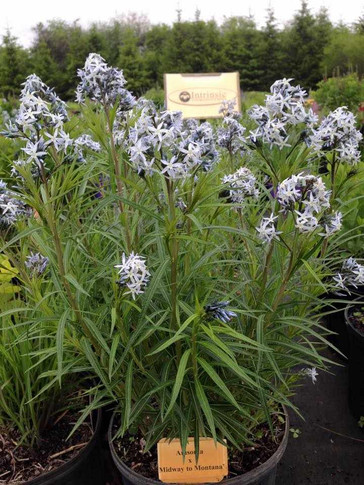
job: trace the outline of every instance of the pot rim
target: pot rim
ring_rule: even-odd
[[[100,407],[96,412],[96,425],[92,436],[87,445],[82,448],[72,459],[64,463],[60,466],[26,482],[25,481],[26,485],[45,485],[54,483],[50,480],[62,478],[62,475],[66,475],[74,470],[80,461],[90,453],[93,448],[96,441],[100,432],[102,423],[102,411]]]
[[[347,327],[349,331],[355,334],[356,336],[364,341],[364,333],[359,331],[359,330],[354,327],[349,318],[349,311],[352,307],[359,306],[361,303],[364,307],[364,302],[363,297],[360,297],[350,302],[346,307],[344,311],[345,321]]]
[[[281,459],[287,446],[289,435],[289,417],[287,409],[283,404],[283,408],[285,417],[285,429],[283,437],[275,453],[267,460],[262,464],[251,470],[250,471],[232,478],[227,478],[217,483],[232,485],[238,484],[247,485],[254,483],[258,480],[271,469],[275,467]],[[112,428],[116,412],[115,410],[111,418],[108,430],[108,441],[112,457],[120,472],[123,470],[129,475],[140,481],[149,485],[159,485],[165,482],[163,482],[149,478],[137,473],[126,465],[117,454],[113,443]]]

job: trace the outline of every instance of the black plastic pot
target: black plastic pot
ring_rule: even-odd
[[[356,306],[352,304],[347,306],[345,313],[346,324],[349,340],[349,352],[348,356],[349,360],[349,388],[348,393],[350,410],[355,419],[359,420],[361,416],[364,416],[364,334],[358,331],[351,323],[349,317],[349,310]]]
[[[26,485],[104,485],[104,477],[102,459],[99,447],[100,440],[102,435],[101,431],[102,421],[102,413],[100,409],[95,414],[96,423],[94,433],[88,444],[73,458],[59,467],[27,482]]]
[[[254,469],[242,475],[219,482],[220,484],[229,485],[275,485],[277,466],[283,455],[287,445],[289,433],[289,418],[286,408],[285,413],[286,424],[284,436],[277,450],[266,462]],[[156,485],[161,485],[160,481],[147,478],[137,473],[126,465],[117,454],[112,439],[112,430],[114,418],[113,414],[108,431],[108,439],[112,457],[115,465],[122,477],[123,485],[139,485],[143,484]]]
[[[352,294],[341,295],[337,295],[333,293],[329,293],[322,296],[323,299],[328,300],[338,300],[327,304],[326,309],[330,313],[324,317],[325,323],[328,330],[336,333],[327,337],[328,341],[334,345],[341,353],[337,353],[340,358],[344,358],[342,354],[347,357],[349,353],[349,338],[346,326],[345,317],[345,310],[348,304],[357,299],[360,294],[363,299],[364,295],[364,286],[360,286],[352,289]]]

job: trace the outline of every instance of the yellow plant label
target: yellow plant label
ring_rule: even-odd
[[[194,442],[194,438],[188,438],[185,457],[183,455],[179,438],[171,440],[165,439],[160,440],[157,445],[158,453],[158,464],[159,478],[162,482],[171,483],[201,483],[218,482],[228,475],[228,468],[227,447],[219,443],[215,443],[212,438],[200,438],[200,448],[198,460],[196,462]]]

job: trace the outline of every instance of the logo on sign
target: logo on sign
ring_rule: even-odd
[[[168,99],[172,102],[179,104],[187,104],[191,106],[204,106],[221,105],[222,101],[231,99],[236,98],[236,92],[230,89],[222,88],[201,87],[201,88],[195,87],[197,88],[191,88],[187,91],[176,90],[172,92],[168,95]]]
[[[185,103],[189,101],[191,97],[189,92],[185,91],[182,91],[179,95],[179,99],[183,102]]]

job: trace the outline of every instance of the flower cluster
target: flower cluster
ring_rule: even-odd
[[[357,262],[354,258],[350,257],[343,262],[341,271],[333,278],[335,282],[335,287],[338,291],[343,290],[350,294],[350,288],[358,288],[359,285],[364,285],[364,265]]]
[[[199,165],[201,166],[204,171],[209,171],[218,159],[218,154],[215,147],[214,134],[211,124],[207,122],[200,123],[196,120],[187,120],[184,124],[184,131],[181,132],[182,140],[180,147],[181,151],[183,149],[183,145],[185,146],[190,143],[194,143],[198,145],[200,153]]]
[[[246,148],[245,147],[246,140],[243,133],[247,130],[240,124],[241,114],[233,112],[224,117],[222,122],[222,126],[218,128],[217,137],[217,145],[228,150],[232,155],[239,152],[244,152]]]
[[[305,175],[301,174],[290,176],[278,185],[276,193],[274,195],[281,207],[281,212],[286,213],[290,212],[294,215],[295,227],[302,233],[313,233],[317,228],[321,227],[324,231],[318,234],[327,238],[342,228],[342,216],[341,212],[331,213],[326,209],[330,209],[330,193],[320,177],[309,175]],[[260,226],[256,228],[261,239],[267,242],[270,242],[280,233],[276,231],[275,222],[278,216],[271,215],[269,218],[263,218]]]
[[[223,177],[222,183],[226,185],[226,191],[230,202],[238,204],[242,204],[247,197],[259,197],[259,191],[257,187],[257,182],[255,177],[251,171],[248,168],[242,167],[234,173]]]
[[[324,228],[324,232],[319,234],[326,237],[330,236],[341,229],[342,225],[342,214],[343,213],[337,212],[333,214],[327,214],[322,218],[320,222],[323,228]]]
[[[353,165],[357,163],[360,159],[359,143],[362,138],[362,134],[356,129],[356,120],[354,115],[345,107],[340,107],[325,117],[317,129],[312,130],[312,134],[308,137],[307,142],[314,151],[322,154],[329,151],[333,151],[337,161]]]
[[[49,262],[48,258],[43,256],[39,253],[35,253],[31,252],[29,256],[27,256],[25,263],[25,265],[29,270],[31,274],[35,276],[39,276],[43,274],[47,267]]]
[[[99,152],[101,151],[101,147],[100,143],[94,141],[90,135],[84,134],[74,140],[74,146],[75,152],[77,155],[78,162],[79,161],[85,162],[84,153],[84,148],[90,149],[91,150],[95,152]]]
[[[336,213],[332,215],[325,214],[320,220],[317,216],[330,207],[330,191],[326,190],[326,187],[321,178],[310,175],[297,174],[286,179],[278,186],[276,197],[284,212],[291,211],[295,213],[296,228],[303,233],[308,233],[312,232],[321,224],[324,229],[323,236],[329,236],[341,229],[341,221],[342,217],[341,213]],[[296,208],[298,204],[298,211]]]
[[[221,301],[223,302],[218,302],[206,305],[204,308],[208,317],[222,321],[224,323],[228,323],[231,319],[232,318],[237,316],[238,315],[234,312],[227,309],[226,308],[230,303],[230,301]]]
[[[38,153],[44,151],[36,146],[37,142],[44,143],[44,140],[39,140],[38,134],[41,129],[45,128],[49,130],[53,129],[60,133],[61,138],[63,134],[63,123],[68,120],[66,105],[56,94],[53,89],[49,88],[38,76],[31,74],[23,84],[23,88],[21,92],[19,109],[14,118],[14,122],[10,121],[6,126],[5,136],[12,138],[18,137],[29,140],[28,150],[33,154],[37,154],[36,159],[43,156]]]
[[[132,252],[127,258],[124,252],[122,255],[122,263],[114,266],[119,270],[119,275],[118,284],[122,287],[128,287],[126,294],[131,294],[134,300],[137,295],[143,293],[149,279],[150,274],[145,263],[145,258]]]
[[[132,126],[126,139],[125,146],[130,156],[130,161],[137,172],[142,176],[149,176],[156,172],[160,173],[171,179],[182,179],[190,175],[200,167],[208,171],[217,158],[212,127],[208,122],[200,124],[193,120],[182,123],[182,112],[157,112],[153,105],[149,103],[144,106],[136,123]]]
[[[39,77],[34,74],[26,79],[20,98],[20,106],[13,123],[8,123],[5,136],[12,138],[17,137],[26,141],[26,145],[22,148],[23,156],[13,162],[12,175],[20,178],[18,169],[22,166],[30,166],[32,174],[37,178],[41,170],[47,170],[46,161],[49,148],[53,149],[58,153],[62,152],[73,159],[75,157],[80,161],[84,161],[82,148],[86,147],[96,151],[100,151],[100,145],[92,140],[88,135],[83,135],[74,141],[65,130],[64,124],[68,119],[66,105],[56,94],[53,89],[49,88]]]
[[[306,110],[304,106],[305,98],[308,94],[298,86],[293,86],[289,83],[292,79],[284,79],[275,82],[270,88],[271,94],[266,96],[265,106],[261,106],[255,105],[249,112],[249,116],[257,123],[258,128],[251,132],[251,141],[256,143],[260,140],[267,143],[271,146],[277,146],[281,149],[289,145],[287,129],[290,125],[295,125],[302,123],[311,126],[317,122],[317,116],[313,113],[312,109]]]
[[[90,53],[85,62],[84,68],[78,70],[78,75],[81,80],[76,90],[76,102],[83,103],[87,97],[93,101],[101,103],[107,106],[114,106],[116,102],[118,106],[118,111],[129,111],[136,103],[134,96],[128,90],[124,88],[126,81],[121,70],[108,66],[105,60],[98,54],[94,53]]]
[[[263,218],[260,224],[256,229],[258,232],[258,237],[265,242],[270,243],[274,239],[278,239],[278,235],[281,234],[281,231],[277,231],[276,226],[276,222],[279,216],[276,216],[272,213],[269,217]]]
[[[302,202],[306,209],[311,213],[317,213],[330,206],[330,191],[326,190],[325,185],[320,177],[316,177],[311,175],[305,175],[301,174],[291,176],[278,185],[277,192],[277,200],[284,209],[288,210],[294,208],[296,202]]]
[[[7,188],[7,185],[4,181],[0,180],[0,229],[6,229],[13,224],[20,216],[29,215],[29,211],[23,202],[17,198],[15,193]]]
[[[236,98],[232,98],[234,99],[224,100],[222,102],[219,110],[219,114],[221,114],[225,117],[227,116],[231,116],[235,114],[238,114],[236,107],[237,103]]]

